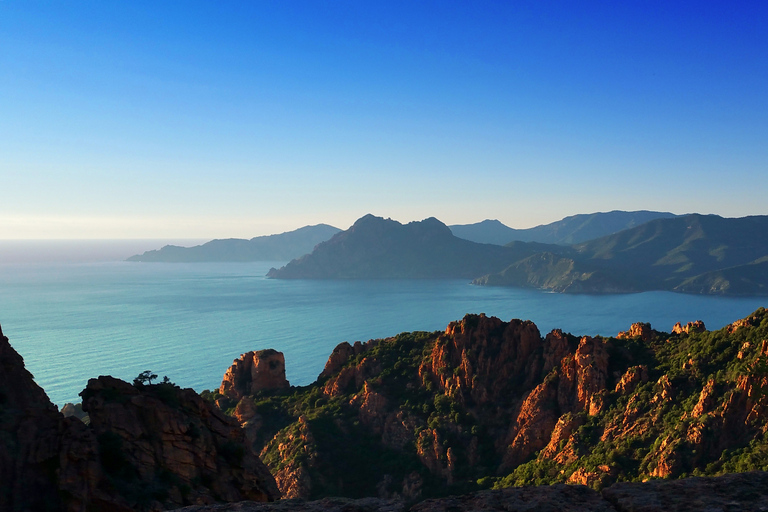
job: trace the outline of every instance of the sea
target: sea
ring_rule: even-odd
[[[0,241],[0,326],[31,372],[55,404],[76,403],[89,378],[107,374],[129,381],[146,370],[198,391],[218,388],[225,370],[245,351],[273,348],[285,353],[287,378],[292,385],[303,386],[315,381],[336,344],[393,336],[401,332],[444,330],[449,322],[461,319],[466,313],[483,313],[501,318],[532,320],[543,334],[557,328],[575,335],[614,335],[637,321],[650,322],[656,330],[670,331],[674,323],[701,320],[713,331],[768,305],[768,297],[728,298],[657,292],[615,295],[577,295],[549,293],[535,290],[473,286],[466,280],[267,280],[267,271],[286,262],[220,263],[139,263],[123,261],[130,255],[160,247],[157,241]]]

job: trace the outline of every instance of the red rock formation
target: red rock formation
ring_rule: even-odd
[[[239,401],[243,396],[252,395],[262,390],[286,388],[290,386],[285,377],[285,362],[283,353],[270,349],[247,352],[235,360],[225,373],[219,391],[223,395]]]
[[[543,376],[547,375],[552,369],[561,365],[562,359],[573,353],[578,345],[570,340],[574,337],[567,336],[560,329],[556,329],[548,333],[544,341],[543,360],[541,374]]]
[[[417,429],[424,426],[423,421],[406,412],[402,411],[393,412],[388,415],[385,421],[382,433],[382,442],[385,446],[402,450],[409,442],[413,441]]]
[[[582,415],[576,415],[568,413],[560,417],[552,431],[549,443],[541,452],[539,456],[541,458],[551,459],[561,464],[567,464],[576,460],[579,455],[575,452],[573,444],[573,432],[584,423],[584,419]],[[565,441],[565,445],[561,450],[560,445]]]
[[[365,344],[341,344],[334,350],[316,387],[303,394],[297,406],[310,417],[318,442],[311,452],[319,464],[305,465],[307,458],[293,457],[288,465],[281,456],[270,463],[287,486],[311,486],[315,496],[327,484],[338,490],[347,477],[335,473],[324,483],[320,483],[340,453],[338,443],[322,439],[342,435],[371,436],[354,448],[374,441],[383,461],[396,461],[411,472],[412,454],[417,456],[426,494],[432,486],[475,481],[484,475],[506,475],[504,482],[545,478],[602,487],[627,476],[627,467],[639,468],[639,477],[674,477],[723,459],[746,441],[766,433],[765,416],[768,411],[768,384],[763,366],[749,360],[763,357],[768,349],[765,333],[739,335],[736,347],[723,345],[735,357],[740,345],[742,361],[725,372],[713,373],[713,364],[698,345],[710,335],[694,336],[704,326],[695,322],[680,328],[680,335],[687,329],[692,337],[674,337],[651,330],[649,324],[636,324],[623,336],[636,339],[629,343],[610,338],[575,337],[554,329],[543,340],[534,324],[517,320],[506,322],[483,315],[469,315],[440,333],[416,333]],[[398,487],[407,472],[398,473],[390,467],[372,470],[365,484],[381,497],[407,494]],[[608,454],[605,463],[589,452],[600,442]],[[733,370],[746,373],[737,382],[724,380],[735,377]],[[236,414],[246,418],[247,407],[237,406]],[[351,467],[361,462],[354,456],[347,456]],[[638,343],[637,338],[668,343]],[[734,461],[715,462],[729,469]],[[711,335],[720,344],[725,333]],[[283,439],[284,448],[296,447]],[[627,457],[636,465],[623,465]],[[753,319],[749,329],[760,327]],[[664,366],[652,366],[658,359]]]
[[[282,430],[262,451],[261,457],[265,457],[271,448],[276,448],[277,456],[279,463],[274,474],[276,483],[283,497],[287,499],[296,498],[307,498],[311,495],[312,487],[312,481],[309,475],[308,467],[314,467],[317,463],[316,443],[305,416],[300,416],[295,426]],[[303,459],[303,463],[298,461]]]
[[[568,483],[582,485],[595,488],[600,488],[607,482],[611,481],[614,472],[610,466],[606,465],[600,465],[593,471],[589,471],[583,468],[579,468],[569,476]]]
[[[752,318],[745,318],[734,321],[731,325],[728,326],[728,330],[729,334],[737,331],[741,328],[751,325]]]
[[[688,334],[692,332],[702,332],[706,331],[706,329],[703,321],[699,320],[693,322],[689,322],[684,326],[679,322],[674,325],[672,331],[673,334],[681,334],[683,333]]]
[[[628,368],[617,384],[615,390],[615,392],[623,394],[628,394],[634,391],[639,384],[648,382],[648,369],[646,365],[639,365]]]
[[[360,389],[368,379],[377,375],[382,371],[382,367],[377,359],[369,357],[363,357],[357,365],[344,367],[338,374],[330,378],[325,384],[323,389],[325,394],[331,397],[339,396],[349,392],[354,389]]]
[[[697,418],[706,412],[711,410],[712,407],[715,403],[716,398],[715,393],[715,383],[713,379],[710,379],[702,390],[700,396],[700,397],[691,414],[692,418]]]
[[[673,395],[673,388],[668,376],[665,373],[657,382],[655,388],[655,393],[651,401],[653,403],[663,403],[671,400]]]
[[[597,414],[601,406],[600,394],[605,391],[608,377],[608,343],[602,339],[585,336],[580,341],[574,354],[566,356],[562,359],[559,375],[557,402],[562,413],[568,412],[586,411],[590,414]]]
[[[508,435],[508,445],[502,464],[502,468],[512,468],[523,462],[533,453],[545,447],[549,443],[551,434],[558,421],[557,397],[558,393],[556,383],[552,381],[545,381],[530,392],[524,401]]]
[[[451,322],[442,336],[435,342],[431,356],[419,369],[420,378],[435,379],[439,387],[449,395],[454,395],[463,401],[469,401],[478,405],[509,402],[511,389],[518,385],[531,384],[540,372],[540,368],[533,356],[542,346],[542,340],[537,327],[530,321],[513,320],[506,322],[482,315],[467,315],[461,322]]]
[[[343,342],[335,347],[318,379],[329,377],[337,372],[353,357],[368,349],[372,346],[371,342],[364,344],[357,340],[352,346],[347,342]]]
[[[630,330],[619,332],[616,337],[620,339],[626,339],[636,337],[640,337],[644,341],[650,341],[656,333],[651,327],[650,323],[637,322],[631,325]]]
[[[359,410],[358,415],[362,423],[370,428],[375,435],[381,435],[383,431],[385,421],[388,415],[388,401],[386,397],[372,390],[367,382],[364,382],[362,391],[352,399],[351,404],[355,406]]]

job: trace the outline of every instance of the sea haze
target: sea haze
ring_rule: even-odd
[[[129,380],[147,368],[183,386],[199,390],[217,388],[226,369],[242,352],[272,347],[285,353],[288,380],[295,385],[307,385],[318,376],[334,346],[343,341],[366,340],[414,330],[441,330],[467,313],[484,313],[505,319],[518,318],[534,320],[543,334],[556,327],[577,335],[614,335],[636,321],[650,321],[655,329],[670,331],[674,323],[703,319],[709,329],[719,328],[765,305],[765,298],[727,298],[656,292],[621,295],[567,295],[520,289],[471,286],[467,280],[266,280],[265,272],[286,262],[172,264],[117,262],[39,262],[30,263],[6,262],[0,266],[0,325],[39,383],[57,405],[79,400],[78,395],[89,378],[107,374]]]

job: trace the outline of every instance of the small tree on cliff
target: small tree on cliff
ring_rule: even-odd
[[[152,381],[158,378],[158,376],[150,371],[151,370],[147,370],[140,373],[133,381],[133,385],[136,387],[142,387],[146,385],[150,385]]]

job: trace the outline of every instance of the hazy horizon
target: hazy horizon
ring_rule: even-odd
[[[56,237],[44,238],[0,238],[0,243],[49,242],[132,242],[139,244],[152,243],[156,244],[188,246],[203,244],[209,241],[219,239],[249,239],[280,234],[297,230],[301,228],[321,224],[331,225],[343,231],[349,229],[362,215],[348,225],[342,226],[334,225],[327,222],[320,222],[309,225],[299,225],[271,232],[263,232],[258,234],[238,236],[188,237],[169,236],[109,238],[105,237],[77,238]],[[413,219],[392,219],[403,224],[414,222],[419,222],[432,217],[436,218],[448,226],[461,225],[472,225],[487,221],[501,221],[495,218],[488,218],[463,222],[447,223],[432,215],[423,218]],[[524,227],[511,225],[501,222],[506,226],[514,229],[523,230],[542,226],[557,222],[569,217],[580,215],[590,215],[610,212],[591,211],[589,212],[580,212],[540,224]],[[693,214],[710,215],[718,215],[713,213],[689,212],[678,213],[674,212],[665,212],[681,216]],[[391,218],[390,216],[373,214],[378,217],[385,218]],[[738,218],[733,216],[719,215],[726,218]],[[617,211],[627,211],[625,210],[611,210],[611,212]],[[160,247],[153,246],[146,250]],[[651,211],[645,209],[635,211]]]
[[[496,219],[513,228],[529,228],[579,213],[639,209],[736,217],[767,214],[768,66],[768,5],[764,2],[685,4],[627,2],[600,5],[547,2],[412,3],[306,2],[215,3],[198,1],[108,3],[83,0],[53,3],[7,0],[0,3],[0,111],[0,173],[4,191],[0,207],[0,239],[184,239],[251,238],[324,222],[343,229],[368,212],[405,223],[434,216],[449,225]]]

